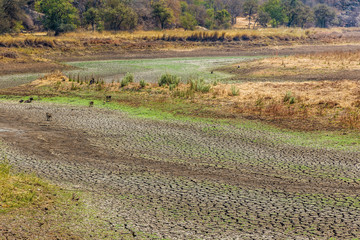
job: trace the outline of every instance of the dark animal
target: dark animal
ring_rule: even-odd
[[[110,102],[112,97],[113,96],[106,96],[106,102]]]
[[[89,83],[89,85],[95,84],[95,80],[96,79],[92,78]]]
[[[33,101],[34,99],[32,97],[28,100]]]
[[[47,121],[51,121],[52,119],[52,114],[50,113],[46,113],[46,119]]]
[[[211,71],[211,74],[213,74],[213,71]]]
[[[21,99],[19,102],[19,103],[23,103],[25,101]]]
[[[90,100],[89,107],[93,107],[94,103],[95,102],[91,101]]]
[[[31,103],[32,102],[29,98],[29,100],[24,101],[24,103]]]
[[[240,68],[239,64],[237,68],[239,69]]]

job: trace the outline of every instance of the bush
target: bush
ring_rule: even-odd
[[[160,87],[166,85],[170,86],[171,85],[175,85],[175,87],[178,86],[179,82],[180,82],[180,78],[178,76],[169,74],[165,74],[160,77],[162,78],[160,78],[158,83]]]
[[[147,84],[146,83],[144,80],[141,80],[139,83],[140,87],[142,88],[146,87]]]
[[[206,85],[203,79],[193,79],[191,80],[190,81],[190,89],[195,91],[198,92],[206,93],[210,91],[211,87],[211,85],[207,84]]]
[[[239,94],[239,88],[238,90],[235,86],[231,86],[231,96],[238,96]]]
[[[127,86],[128,84],[133,82],[134,80],[134,78],[133,74],[132,74],[128,72],[122,80],[121,83],[121,87]]]
[[[295,97],[293,97],[291,92],[287,92],[283,99],[284,104],[285,103],[294,104],[295,102]]]

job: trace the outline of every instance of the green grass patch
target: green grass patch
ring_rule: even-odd
[[[24,207],[28,207],[32,205],[38,205],[46,201],[51,200],[52,187],[47,183],[38,178],[34,175],[26,174],[15,173],[9,164],[4,161],[0,163],[0,213],[7,212],[14,209]]]

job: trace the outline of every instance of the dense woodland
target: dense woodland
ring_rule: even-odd
[[[0,0],[0,33],[15,33],[23,31],[53,31],[56,35],[64,32],[73,31],[79,28],[96,31],[109,30],[114,31],[140,29],[144,30],[172,28],[183,28],[187,30],[192,30],[196,28],[217,29],[227,29],[232,27],[236,22],[237,17],[246,17],[249,22],[248,28],[265,27],[277,27],[281,26],[292,27],[320,27],[324,28],[333,26],[352,27],[360,27],[360,0],[235,0]]]

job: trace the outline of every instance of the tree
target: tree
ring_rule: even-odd
[[[58,35],[59,33],[71,31],[75,29],[78,23],[78,11],[72,4],[73,0],[40,0],[36,2],[36,9],[40,12],[44,14],[42,21],[45,28],[51,30],[55,31],[55,35]]]
[[[251,20],[255,13],[256,15],[258,8],[258,0],[246,0],[243,5],[244,16],[248,17],[249,23],[249,29],[251,25]]]
[[[207,11],[204,5],[190,5],[188,8],[189,13],[190,13],[194,16],[196,20],[199,25],[205,27],[206,25],[207,18],[208,16]]]
[[[180,22],[182,27],[187,30],[194,30],[196,25],[197,25],[197,22],[194,16],[187,12],[183,14],[180,18]]]
[[[24,12],[21,7],[24,3],[24,1],[22,0],[0,0],[0,33],[7,32],[18,32],[22,29],[24,28],[23,25],[23,20],[25,16]]]
[[[319,4],[321,5],[316,6],[314,10],[314,13],[316,22],[316,26],[323,28],[324,28],[328,27],[331,22],[335,19],[335,11],[333,10],[328,6],[324,4]]]
[[[242,9],[242,5],[240,0],[223,0],[225,5],[225,9],[231,14],[231,22],[232,24],[236,24],[237,17],[240,16]]]
[[[297,17],[295,23],[296,26],[303,28],[307,25],[312,25],[312,24],[314,20],[314,14],[312,10],[309,6],[304,5],[304,6],[298,9]]]
[[[312,13],[311,9],[302,2],[299,0],[282,0],[282,4],[284,11],[286,15],[286,22],[287,20],[286,26],[289,27],[299,26],[300,27],[304,27],[307,22],[312,20]]]
[[[170,8],[166,7],[166,2],[163,0],[159,0],[161,1],[152,2],[151,6],[153,10],[152,13],[153,16],[161,26],[161,29],[163,29],[168,25],[172,24],[174,21],[174,17],[173,12]]]
[[[116,0],[106,5],[106,7],[103,12],[103,18],[105,22],[105,29],[112,30],[128,30],[133,29],[136,27],[138,19],[136,12],[131,8],[127,6],[119,0]]]
[[[10,30],[10,24],[7,16],[4,10],[3,4],[3,0],[0,0],[0,34],[2,33],[9,32]]]
[[[273,27],[277,27],[283,23],[285,19],[286,16],[285,15],[283,7],[280,1],[281,0],[268,0],[268,1],[264,3],[263,8],[264,11],[268,13],[271,19],[270,21],[272,26]]]
[[[100,17],[100,13],[98,9],[91,7],[84,13],[84,17],[85,23],[92,26],[92,30],[95,31],[95,27],[98,25],[99,25],[101,19]]]
[[[227,10],[224,9],[216,11],[215,16],[215,18],[217,25],[218,28],[225,28],[225,29],[230,27],[230,24],[231,16]]]
[[[213,29],[215,26],[215,12],[213,8],[211,8],[206,10],[205,27],[209,29]]]
[[[257,22],[258,23],[263,27],[267,27],[267,25],[271,19],[270,14],[263,10],[265,9],[261,8],[258,11],[258,13],[256,21],[254,24],[254,28]]]

